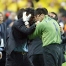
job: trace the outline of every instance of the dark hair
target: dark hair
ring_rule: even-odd
[[[32,8],[26,8],[25,10],[27,15],[30,14],[31,14],[31,17],[29,21],[30,26],[34,23],[34,19],[33,21],[34,17],[34,9]]]
[[[28,13],[26,13],[27,15],[30,14],[33,16],[34,16],[34,9],[32,8],[27,8],[24,10]]]
[[[48,14],[48,10],[45,8],[37,8],[34,13],[36,14],[34,15],[39,15],[37,14],[41,15],[42,14],[47,15]]]
[[[23,8],[21,9],[17,12],[17,17],[18,19],[22,18],[23,12],[26,10]]]
[[[57,22],[58,18],[58,17],[56,13],[54,12],[50,12],[56,16],[52,19],[55,19]]]

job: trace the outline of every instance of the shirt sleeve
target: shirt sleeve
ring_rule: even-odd
[[[40,37],[41,39],[43,27],[42,23],[40,23],[36,25],[36,28],[34,32],[30,35],[29,34],[29,39],[33,39],[37,37]]]

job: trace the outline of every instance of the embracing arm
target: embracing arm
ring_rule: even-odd
[[[28,28],[25,26],[23,21],[21,20],[23,19],[19,19],[17,22],[16,21],[12,27],[13,28],[15,28],[19,30],[19,31],[28,35],[34,32],[36,25],[34,24]]]
[[[28,36],[30,38],[28,39],[33,39],[37,37],[41,37],[42,33],[43,27],[41,23],[40,23],[36,25],[36,29],[35,30],[32,34]]]

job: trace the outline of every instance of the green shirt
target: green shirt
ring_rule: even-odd
[[[32,39],[38,36],[40,36],[42,38],[43,46],[50,45],[48,44],[55,43],[59,43],[60,45],[61,41],[61,37],[60,30],[58,23],[53,19],[52,19],[46,15],[42,21],[36,25],[36,28],[33,34],[30,35],[29,38]]]

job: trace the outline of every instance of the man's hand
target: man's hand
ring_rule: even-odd
[[[2,52],[0,52],[0,59],[2,59]]]
[[[29,24],[29,22],[28,22],[31,16],[31,15],[30,13],[27,17],[26,12],[23,12],[23,18],[22,16],[24,23],[25,21],[25,25]]]

